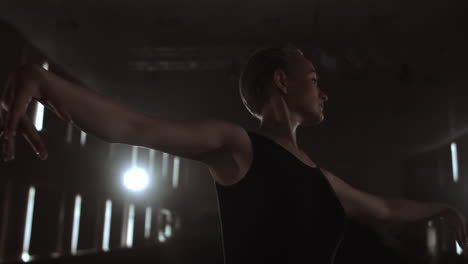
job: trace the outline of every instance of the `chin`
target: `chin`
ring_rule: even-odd
[[[312,126],[316,126],[323,122],[324,121],[324,117],[323,114],[321,114],[317,115],[319,116],[315,115],[308,119],[303,122],[302,126],[307,126],[305,127]]]

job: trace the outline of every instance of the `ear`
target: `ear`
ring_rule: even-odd
[[[276,69],[273,74],[273,80],[275,85],[280,89],[283,94],[288,94],[287,81],[287,77],[285,71],[282,69]]]

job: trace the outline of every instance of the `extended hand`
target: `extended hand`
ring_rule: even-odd
[[[37,156],[43,160],[47,159],[48,154],[44,143],[40,135],[33,124],[32,120],[27,116],[26,112],[31,101],[35,99],[41,102],[48,108],[53,111],[60,117],[65,120],[70,120],[70,116],[60,107],[55,107],[59,104],[52,104],[48,99],[44,89],[46,82],[46,71],[36,65],[24,65],[10,75],[7,81],[6,86],[0,99],[0,138],[2,138],[2,155],[4,161],[13,160],[15,155],[15,146],[17,132],[21,133],[33,149]]]

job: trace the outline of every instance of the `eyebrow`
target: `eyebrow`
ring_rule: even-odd
[[[315,70],[312,70],[307,73],[308,75],[314,73],[316,73],[317,79],[318,80],[320,80],[320,76],[318,74]]]

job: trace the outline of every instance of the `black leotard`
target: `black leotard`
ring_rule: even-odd
[[[253,147],[253,161],[245,177],[234,185],[224,186],[216,183],[222,229],[225,264],[270,263],[296,263],[329,264],[333,262],[343,236],[346,225],[346,216],[343,208],[329,182],[318,167],[314,168],[304,163],[280,145],[268,138],[253,132],[247,131]]]

